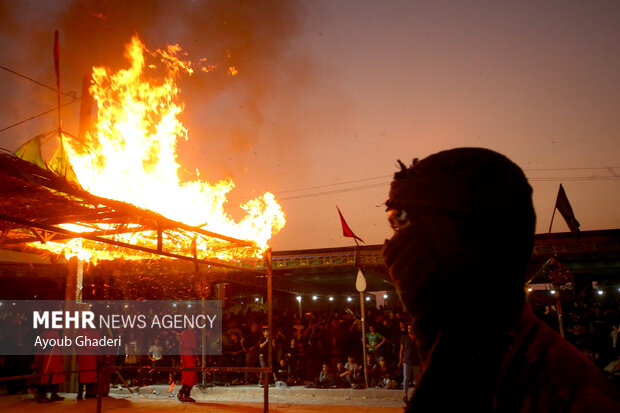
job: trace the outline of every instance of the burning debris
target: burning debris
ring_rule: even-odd
[[[51,224],[63,229],[63,237],[53,236],[44,238],[39,234],[27,245],[87,260],[119,258],[118,246],[138,245],[143,251],[123,251],[121,257],[131,259],[141,259],[159,251],[174,255],[192,251],[196,259],[218,259],[227,261],[262,256],[272,235],[278,232],[285,224],[284,214],[272,193],[267,193],[240,206],[247,215],[236,222],[225,210],[227,194],[235,185],[230,178],[211,185],[198,179],[183,183],[179,177],[179,163],[175,152],[178,139],[188,139],[188,131],[177,118],[184,106],[177,102],[179,90],[175,82],[180,75],[193,73],[192,63],[179,57],[183,55],[180,46],[169,46],[166,50],[148,51],[138,37],[134,36],[127,47],[126,56],[131,66],[113,73],[102,67],[94,67],[90,92],[97,104],[97,123],[82,140],[60,133],[57,159],[66,160],[65,177],[79,185],[66,192],[67,200],[74,200],[76,195],[89,201],[90,205],[81,205],[87,210],[75,215],[56,216]],[[103,217],[97,213],[100,206],[110,204],[111,199],[156,213],[150,219],[118,220]],[[22,147],[18,152],[25,158],[37,158],[40,154],[25,156],[29,151]],[[26,148],[37,147],[30,142]],[[108,247],[101,248],[102,239]],[[155,57],[159,64],[150,63]],[[150,215],[144,211],[137,216]]]

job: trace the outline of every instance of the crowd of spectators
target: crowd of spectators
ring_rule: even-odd
[[[362,332],[360,319],[350,311],[307,313],[300,317],[293,307],[285,311],[278,311],[274,316],[273,353],[274,379],[292,385],[304,384],[319,387],[363,387],[365,383],[363,372]],[[562,329],[564,336],[611,379],[620,385],[620,296],[602,301],[594,291],[591,295],[581,294],[575,299],[562,301]],[[398,306],[388,309],[369,309],[366,316],[366,335],[368,386],[387,388],[402,388],[403,376],[399,358],[399,353],[402,337],[407,334],[407,325],[410,321],[405,313]],[[223,334],[223,364],[244,366],[258,366],[257,347],[261,341],[261,330],[266,324],[266,314],[261,311],[248,311],[226,315]],[[560,331],[559,318],[554,304],[530,301],[537,315],[556,331]],[[247,383],[253,380],[247,376],[232,375],[225,378],[223,384]]]
[[[302,385],[322,387],[347,387],[360,388],[365,386],[364,369],[364,345],[366,350],[368,385],[373,386],[394,388],[402,376],[398,367],[401,336],[407,333],[407,318],[402,311],[370,309],[366,317],[366,337],[362,343],[362,324],[359,317],[351,311],[306,313],[301,316],[293,309],[289,311],[279,311],[273,316],[272,355],[274,374],[273,381],[288,385]],[[265,355],[266,348],[259,346],[267,341],[261,332],[267,327],[266,314],[262,311],[248,311],[235,314],[227,314],[224,321],[222,364],[234,366],[258,366],[261,354]],[[254,378],[247,375],[229,375],[223,380],[229,384],[255,382]]]
[[[620,384],[620,339],[619,335],[620,323],[620,300],[612,300],[603,303],[595,299],[577,299],[579,300],[563,301],[561,309],[561,319],[558,315],[558,307],[553,304],[538,304],[534,306],[536,315],[557,331],[561,329],[566,340],[575,346],[610,378]]]
[[[400,307],[368,309],[365,320],[366,335],[362,343],[362,325],[359,315],[345,307],[328,311],[300,313],[294,304],[287,308],[278,307],[273,316],[272,352],[273,374],[269,381],[278,386],[302,385],[320,388],[362,388],[366,386],[391,389],[403,387],[403,376],[401,346],[403,336],[407,335],[407,325],[411,322]],[[268,359],[267,333],[267,313],[256,305],[223,312],[222,343],[222,356],[207,356],[205,366],[214,368],[207,373],[206,381],[211,385],[261,384],[256,373],[220,372],[216,367],[265,367]],[[617,300],[603,304],[594,300],[577,299],[563,302],[562,328],[566,339],[579,349],[613,380],[620,381],[620,312]],[[143,340],[133,331],[126,331],[124,353],[107,359],[107,363],[131,368],[121,370],[119,375],[112,375],[112,384],[140,386],[169,383],[177,379],[179,374],[157,367],[179,367],[179,357],[172,355],[178,347],[178,337],[174,334]],[[0,365],[5,375],[31,373],[27,356],[13,357],[0,357]],[[556,330],[561,329],[556,307],[552,304],[532,303],[537,315]],[[11,393],[25,384],[5,383]],[[362,345],[366,347],[366,378],[364,374],[364,354]],[[410,377],[407,386],[415,385],[414,379]],[[6,330],[15,334],[19,329]]]
[[[363,345],[366,345],[366,369],[368,386],[383,388],[402,388],[404,383],[400,349],[403,336],[407,335],[407,326],[411,321],[400,307],[366,309],[366,336],[362,345],[362,326],[359,315],[344,307],[339,311],[307,312],[301,315],[293,304],[290,308],[279,308],[273,315],[272,355],[273,375],[269,381],[278,385],[303,385],[324,388],[361,388],[365,386]],[[620,381],[620,306],[617,301],[600,302],[595,299],[580,298],[563,302],[562,330],[566,339],[579,349],[613,380]],[[258,367],[265,366],[267,358],[266,334],[267,316],[264,310],[247,308],[236,312],[224,312],[222,339],[222,356],[212,356],[207,358],[207,366],[219,366]],[[207,374],[209,382],[215,385],[260,384],[257,374],[239,373],[220,373],[216,372]],[[539,317],[554,329],[560,331],[559,320],[555,305],[532,302],[535,311]],[[177,366],[178,362],[175,356],[164,356],[160,365]],[[167,337],[162,345],[174,346],[174,337]],[[410,377],[408,387],[416,384]]]

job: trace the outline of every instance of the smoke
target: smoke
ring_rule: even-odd
[[[132,35],[138,34],[149,49],[163,48],[168,44],[179,44],[193,61],[206,57],[206,64],[216,65],[218,69],[208,73],[197,71],[195,75],[180,82],[182,97],[191,113],[202,113],[200,117],[188,118],[191,140],[217,136],[227,143],[219,150],[248,151],[257,140],[265,118],[263,109],[273,94],[275,84],[283,82],[300,83],[294,79],[304,63],[292,50],[291,43],[303,27],[304,9],[298,0],[268,0],[262,1],[240,0],[176,0],[84,0],[69,2],[0,0],[0,45],[5,59],[3,64],[51,85],[55,85],[52,55],[54,29],[60,31],[61,80],[63,91],[74,90],[79,96],[82,77],[90,73],[93,66],[104,66],[116,70],[128,66],[122,54]],[[13,114],[10,119],[3,115],[0,127],[40,109],[54,108],[54,95],[48,90],[40,90],[30,85],[15,87],[16,80],[2,75],[2,93],[7,99],[0,103],[3,113]],[[236,76],[229,75],[229,66],[239,71]],[[55,119],[47,119],[44,129],[48,129]],[[24,103],[18,110],[17,101]]]

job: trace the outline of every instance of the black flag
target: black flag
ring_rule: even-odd
[[[573,233],[577,236],[581,235],[579,230],[580,224],[576,218],[573,211],[563,187],[562,184],[560,184],[555,206],[556,209],[561,213],[565,220],[572,233]]]

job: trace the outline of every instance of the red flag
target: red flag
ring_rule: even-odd
[[[341,212],[337,205],[337,208],[340,218],[342,226],[343,232],[343,236],[348,237],[354,238],[356,240],[360,240],[358,241],[364,242],[362,239],[355,235],[346,222]]]
[[[579,231],[580,224],[577,220],[574,214],[566,194],[562,185],[560,184],[555,207],[563,216],[568,226],[573,233],[578,236],[580,235],[580,229]]]
[[[55,70],[57,78],[57,82],[58,90],[60,90],[60,86],[59,81],[60,77],[59,58],[59,34],[58,30],[55,31],[54,46],[54,58]]]

